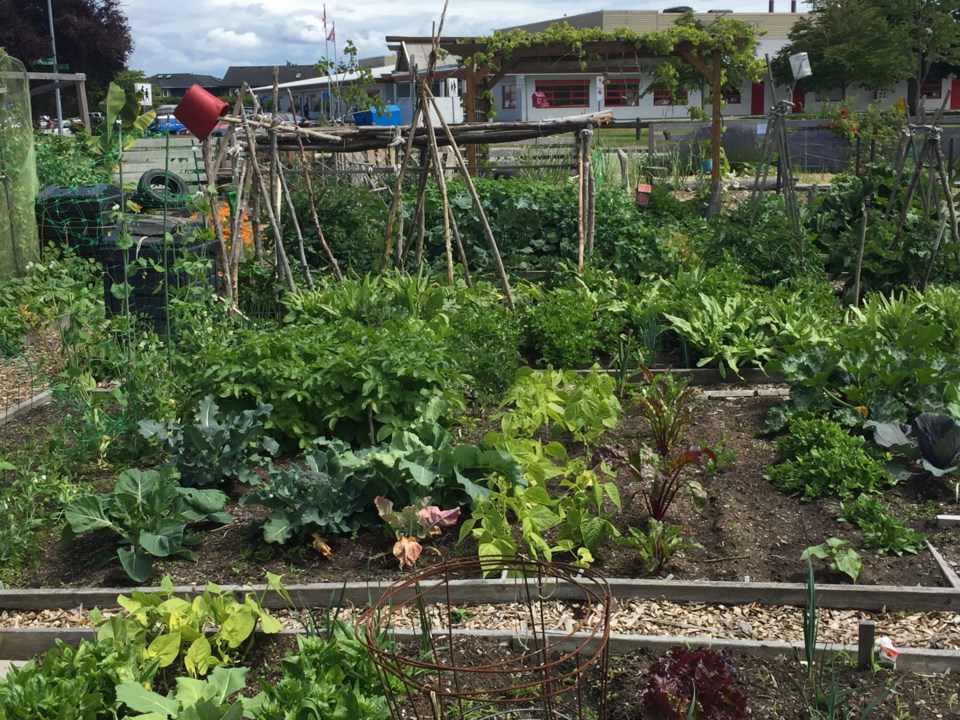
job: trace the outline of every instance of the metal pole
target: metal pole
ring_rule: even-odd
[[[55,88],[55,97],[57,124],[57,135],[62,134],[62,126],[63,118],[58,73],[58,62],[55,39],[53,15],[52,4],[52,0],[47,0],[48,17],[53,59],[53,69]]]

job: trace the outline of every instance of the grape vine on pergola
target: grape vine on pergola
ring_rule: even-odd
[[[736,20],[721,18],[704,27],[695,22],[680,22],[665,30],[640,34],[626,28],[610,32],[595,28],[574,28],[564,23],[553,24],[540,33],[528,33],[520,30],[498,31],[488,37],[439,38],[439,49],[459,58],[466,70],[465,118],[468,123],[487,121],[492,88],[508,74],[592,73],[603,74],[612,70],[641,72],[642,63],[678,58],[691,66],[710,83],[712,112],[711,133],[712,172],[711,177],[715,197],[719,200],[722,90],[729,68],[736,62],[738,72],[752,79],[759,77],[760,67],[754,56],[759,30]],[[433,43],[434,37],[387,36],[386,42],[428,46]],[[470,147],[472,165],[476,164],[475,147]]]

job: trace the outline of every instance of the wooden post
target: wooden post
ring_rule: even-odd
[[[595,180],[592,159],[592,149],[591,142],[593,130],[588,128],[582,131],[583,143],[584,164],[586,197],[585,220],[586,249],[587,255],[592,255],[594,242],[595,207],[596,193]]]
[[[721,112],[722,88],[721,84],[722,58],[720,51],[713,52],[711,73],[712,87],[712,118],[711,135],[712,165],[711,179],[712,187],[710,204],[707,216],[712,217],[719,212],[722,198],[721,181],[721,168],[720,164],[721,154],[722,121]]]
[[[476,93],[477,71],[471,59],[467,65],[466,88],[465,105],[464,109],[465,115],[464,121],[469,124],[475,122],[476,118]],[[475,144],[470,144],[467,148],[467,163],[471,174],[475,174],[477,165],[477,150]]]
[[[586,191],[585,182],[585,166],[584,147],[585,141],[582,132],[577,132],[576,137],[578,160],[578,246],[577,267],[578,275],[583,272],[586,237],[585,198]]]
[[[860,620],[858,627],[858,668],[862,670],[870,669],[873,665],[874,659],[875,635],[875,621]]]
[[[629,191],[628,158],[627,153],[618,147],[617,154],[620,166],[622,184]]]
[[[85,85],[85,80],[77,80],[76,86],[78,105],[78,110],[86,132],[91,133],[91,128],[88,103]]]

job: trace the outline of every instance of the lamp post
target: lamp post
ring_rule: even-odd
[[[62,125],[63,121],[61,99],[58,74],[59,70],[55,39],[53,15],[52,4],[52,0],[47,0],[48,17],[51,40],[53,63],[53,69],[55,89],[55,98],[57,125],[56,132],[58,135],[62,134]]]

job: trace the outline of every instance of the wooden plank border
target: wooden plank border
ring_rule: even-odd
[[[25,414],[37,408],[50,403],[52,399],[52,389],[47,389],[27,400],[5,410],[0,417],[0,427],[15,419],[21,415]]]
[[[730,605],[750,604],[804,606],[807,587],[802,583],[786,583],[621,579],[607,579],[612,595],[619,599],[661,599],[673,602]],[[870,586],[824,584],[817,586],[818,605],[825,608],[872,611],[887,610],[943,611],[960,612],[960,589],[928,587]],[[157,587],[125,588],[0,589],[0,610],[28,610],[117,607],[116,596],[138,589],[147,592],[158,591]],[[364,606],[379,599],[394,582],[385,581],[297,584],[285,586],[297,606],[315,608],[335,607],[345,605]],[[525,583],[516,579],[468,579],[450,581],[450,601],[457,604],[521,602],[526,598]],[[274,591],[259,583],[259,585],[220,586],[239,596],[252,591],[269,609],[285,608],[288,604]],[[548,581],[540,589],[544,599],[579,600],[583,595],[575,586]],[[175,593],[185,596],[202,594],[204,585],[176,586]]]
[[[636,635],[617,633],[611,633],[608,640],[611,654],[622,655],[643,649],[663,653],[675,646],[705,646],[717,649],[729,648],[735,653],[768,659],[803,656],[803,645],[780,641],[760,641],[704,637]],[[83,640],[93,640],[96,631],[88,628],[13,628],[0,630],[0,655],[4,660],[19,661],[28,660],[55,646],[57,639],[75,648]],[[915,649],[900,649],[896,669],[903,671],[929,673],[960,672],[960,651]],[[478,630],[452,629],[453,637],[483,639],[530,647],[535,639],[504,630]],[[550,649],[566,652],[590,643],[592,637],[587,633],[547,633]],[[818,656],[828,658],[840,653],[856,658],[857,645],[818,644]],[[395,636],[401,640],[419,640],[420,633],[412,629],[396,631]],[[301,632],[296,630],[285,630],[280,634],[295,635]]]

